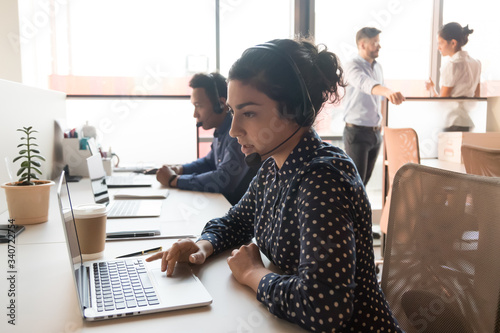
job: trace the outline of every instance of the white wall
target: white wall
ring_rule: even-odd
[[[19,25],[18,4],[18,0],[0,0],[0,53],[1,57],[0,66],[0,79],[4,79],[18,82],[22,82],[21,60],[19,43],[16,42],[19,35]]]
[[[10,181],[7,171],[5,160],[6,155],[11,161],[17,156],[18,150],[17,146],[20,142],[21,132],[16,131],[17,128],[32,126],[38,131],[37,136],[37,143],[42,154],[46,159],[42,166],[41,170],[45,179],[51,178],[54,155],[54,119],[66,118],[66,96],[64,93],[40,89],[26,86],[19,83],[3,80],[0,79],[0,113],[1,117],[0,126],[0,184],[6,182]],[[0,214],[7,209],[4,189],[0,190]],[[19,165],[16,161],[14,168],[15,173]],[[5,221],[0,221],[0,223],[8,223]]]

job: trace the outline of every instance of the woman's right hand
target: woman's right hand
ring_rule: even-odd
[[[192,239],[182,239],[174,243],[168,250],[154,254],[146,259],[148,262],[160,259],[162,260],[161,265],[161,271],[163,272],[167,271],[167,276],[172,276],[176,262],[188,262],[194,264],[203,264],[208,256],[210,256],[213,252],[213,248],[210,242],[203,240],[195,243]]]

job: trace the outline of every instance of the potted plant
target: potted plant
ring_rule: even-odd
[[[39,146],[33,141],[37,139],[32,135],[37,132],[31,126],[16,130],[25,134],[21,139],[22,142],[16,147],[20,148],[19,155],[12,162],[21,161],[20,167],[17,173],[19,180],[16,182],[3,183],[1,187],[5,189],[10,219],[13,219],[15,224],[32,224],[44,222],[48,220],[50,189],[55,183],[49,180],[39,180],[37,175],[43,175],[40,169],[41,165],[41,161],[46,161],[37,148]]]

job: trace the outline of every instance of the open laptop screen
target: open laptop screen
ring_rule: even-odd
[[[59,204],[60,212],[64,227],[64,232],[66,236],[66,241],[74,274],[73,275],[75,285],[77,289],[80,302],[80,309],[83,315],[83,313],[85,294],[83,287],[82,279],[84,281],[85,269],[81,262],[83,262],[80,248],[78,238],[73,212],[69,190],[65,177],[65,172],[62,170],[58,185],[57,193]]]
[[[109,202],[109,198],[108,187],[106,183],[106,174],[102,164],[101,155],[93,155],[89,157],[88,156],[87,160],[89,175],[91,181],[92,189],[96,204],[97,203],[108,204]]]
[[[70,254],[72,261],[75,266],[79,266],[82,262],[81,251],[80,251],[77,233],[69,194],[68,185],[65,179],[64,170],[61,174],[59,182],[57,191],[59,202],[61,217],[64,222],[65,232],[67,236],[68,240],[67,244],[68,244]]]

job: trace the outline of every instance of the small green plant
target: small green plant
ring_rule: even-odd
[[[24,186],[29,185],[36,185],[32,180],[33,179],[39,180],[37,174],[43,175],[39,168],[41,167],[41,163],[37,160],[45,161],[44,157],[40,155],[40,151],[34,147],[38,147],[38,145],[32,141],[37,139],[31,134],[35,133],[39,133],[37,131],[32,129],[32,126],[28,127],[24,127],[16,130],[22,132],[27,136],[22,136],[20,140],[25,140],[25,143],[22,143],[17,146],[19,148],[23,148],[19,151],[19,155],[12,161],[15,162],[21,159],[25,159],[23,160],[17,173],[18,178],[20,176],[18,185]]]

